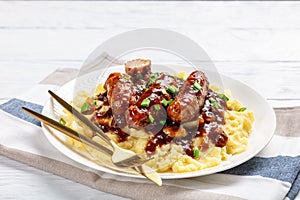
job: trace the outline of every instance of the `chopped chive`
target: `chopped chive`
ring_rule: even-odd
[[[85,111],[89,110],[89,104],[90,103],[86,102],[82,105],[81,109],[81,113],[85,112]]]
[[[150,103],[150,99],[146,98],[142,100],[144,101],[141,102],[141,106],[145,107],[149,107]]]
[[[155,110],[158,111],[160,110],[160,105],[159,104],[155,104],[154,107]]]
[[[217,101],[213,98],[211,97],[210,97],[208,98],[210,99],[208,99],[210,103],[213,103]]]
[[[246,110],[248,108],[243,107],[239,109],[238,112],[242,112]]]
[[[160,124],[163,125],[165,125],[166,121],[167,120],[160,120]]]
[[[173,99],[171,99],[168,101],[168,105],[170,105],[173,101]]]
[[[154,119],[151,114],[149,114],[148,118],[152,124],[154,121]]]
[[[157,79],[159,74],[157,73],[159,72],[156,72],[152,74],[151,75],[150,79],[155,80]]]
[[[165,106],[169,105],[168,104],[168,101],[165,99],[164,99],[160,102]]]
[[[175,86],[169,86],[167,89],[167,91],[171,93],[175,93],[179,91],[178,90]]]
[[[168,100],[164,99],[160,102],[164,105],[162,106],[167,106],[171,104],[173,101],[173,99]]]
[[[229,99],[225,94],[219,94],[219,97],[226,101],[230,100]]]
[[[97,102],[95,101],[94,100],[93,105],[97,105]]]
[[[193,88],[196,90],[200,91],[201,90],[201,86],[198,82],[194,82]]]
[[[165,89],[161,89],[162,94],[167,95],[168,94],[166,90]]]
[[[214,98],[210,97],[209,100],[212,106],[216,108],[221,108],[221,107],[218,103]]]
[[[149,79],[149,81],[147,85],[148,86],[152,85],[155,81],[156,83],[157,78],[158,80],[158,75],[159,75],[157,72],[152,74],[151,75]]]
[[[66,121],[62,118],[60,118],[59,123],[63,124],[61,125],[66,125]]]
[[[193,152],[194,157],[199,157],[200,154],[199,149],[194,149]]]
[[[148,88],[144,85],[141,85],[141,87],[144,91],[145,90]]]
[[[124,83],[129,82],[130,82],[130,77],[126,76],[127,77],[123,77],[119,79],[120,81]]]
[[[143,75],[142,74],[138,74],[137,77],[138,79],[142,79],[143,77]]]

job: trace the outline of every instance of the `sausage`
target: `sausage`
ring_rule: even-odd
[[[166,116],[162,116],[165,112],[163,109],[159,108],[159,110],[154,111],[155,112],[151,114],[151,110],[153,111],[153,105],[160,105],[163,99],[169,100],[173,97],[170,94],[162,92],[162,89],[166,89],[159,84],[154,83],[146,90],[143,93],[135,103],[136,104],[131,104],[128,111],[126,115],[127,123],[130,127],[138,129],[144,128],[150,124],[149,118],[149,114],[154,117],[156,122],[159,122],[159,120],[163,120],[167,117]],[[148,98],[150,102],[148,106],[142,106],[142,101]],[[164,113],[161,113],[161,111],[164,111]]]
[[[128,109],[129,105],[130,98],[132,93],[132,83],[131,78],[129,75],[116,72],[117,73],[111,73],[105,83],[104,86],[107,92],[107,95],[108,101],[114,115],[119,115],[123,113]]]
[[[175,99],[170,105],[167,109],[167,113],[170,118],[175,122],[186,122],[190,120],[196,116],[197,115],[199,115],[200,109],[203,107],[206,95],[207,96],[209,83],[204,73],[200,71],[193,71],[189,76],[181,88],[178,94]],[[196,85],[195,87],[195,82],[196,82],[202,87],[197,89]]]
[[[132,77],[134,82],[135,82],[140,79],[144,78],[145,76],[150,74],[151,72],[151,61],[146,59],[134,59],[136,60],[132,60],[125,63],[125,72]]]
[[[131,128],[139,129],[143,128],[149,124],[149,120],[148,119],[149,113],[147,109],[140,108],[136,105],[131,105],[127,111],[126,112],[126,121],[127,125]]]

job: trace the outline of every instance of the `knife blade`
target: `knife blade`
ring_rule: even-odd
[[[51,127],[80,142],[84,142],[87,145],[110,156],[111,156],[113,152],[109,149],[92,140],[81,134],[68,127],[63,125],[56,121],[48,117],[29,109],[24,107],[21,108],[26,112],[43,123]],[[143,176],[157,185],[160,186],[162,185],[162,181],[159,175],[156,171],[149,167],[144,164],[143,165],[132,167],[131,168],[139,174]]]

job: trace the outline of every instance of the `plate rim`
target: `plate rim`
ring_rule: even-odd
[[[159,174],[162,179],[177,179],[197,177],[207,175],[213,174],[227,170],[231,169],[244,163],[254,157],[268,145],[272,139],[275,133],[276,125],[276,117],[275,112],[273,108],[266,100],[261,94],[245,83],[239,80],[230,77],[220,73],[218,73],[222,80],[223,84],[227,82],[234,82],[238,83],[239,87],[242,86],[246,88],[255,94],[265,105],[267,110],[272,111],[267,114],[271,117],[272,127],[269,131],[268,137],[265,139],[264,144],[259,146],[255,151],[248,155],[247,154],[247,149],[246,151],[233,156],[236,158],[241,157],[240,161],[236,162],[227,165],[225,164],[231,160],[226,160],[221,162],[221,164],[213,167],[207,168],[201,170],[190,172],[179,173],[169,172],[163,172]],[[75,152],[75,151],[62,144],[52,136],[46,128],[44,123],[41,123],[42,129],[44,134],[49,142],[60,152],[70,159],[87,167],[107,173],[126,177],[141,178],[145,178],[137,174],[132,174],[124,172],[119,172],[111,170],[103,166],[97,165],[97,167],[94,167],[76,159],[72,156],[70,157],[70,152],[72,152],[71,154],[74,154],[84,160],[87,160]],[[82,75],[84,76],[74,78],[61,86],[55,91],[58,92],[62,90],[69,85],[75,84],[77,78],[82,78],[90,76],[94,73],[92,72]],[[51,97],[45,104],[42,110],[42,114],[49,114],[49,111],[45,110],[50,106]],[[64,148],[69,150],[66,152],[62,150],[60,145],[64,146]],[[123,65],[116,65],[111,67],[117,68]],[[249,137],[251,137],[254,131],[252,130]],[[256,123],[257,123],[255,118],[254,127]],[[246,155],[244,157],[241,155]],[[227,89],[232,89],[228,88],[224,88]]]

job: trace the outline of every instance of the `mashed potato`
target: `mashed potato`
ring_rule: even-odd
[[[225,147],[217,147],[211,143],[205,151],[199,151],[199,155],[196,157],[192,157],[187,155],[181,146],[171,142],[167,144],[157,147],[153,159],[146,163],[147,165],[155,169],[159,172],[190,172],[199,170],[219,165],[223,161],[227,159],[231,156],[246,151],[248,144],[248,137],[251,132],[254,119],[254,113],[250,110],[244,108],[241,102],[233,97],[232,96],[230,90],[226,90],[225,94],[228,99],[226,102],[228,109],[224,113],[225,124],[221,127],[227,136],[228,140]],[[127,140],[119,143],[117,137],[114,133],[107,133],[110,138],[123,148],[131,150],[146,157],[145,148],[148,142],[152,137],[141,131],[127,130],[131,133]],[[76,121],[72,115],[66,112],[62,117],[66,122],[66,126],[67,126],[80,132],[91,138],[95,141],[101,143],[101,139],[96,136],[93,136],[93,133],[80,122]],[[70,138],[66,138],[67,142],[76,148],[86,150],[87,148],[84,144]],[[78,94],[75,106],[80,107],[89,95],[84,92]],[[102,153],[92,149],[88,148],[90,154],[94,157],[103,158]],[[201,136],[193,139],[194,146],[198,146],[203,142]],[[103,84],[100,84],[96,89],[96,93],[103,91]],[[217,91],[217,88],[213,87],[212,88]]]

